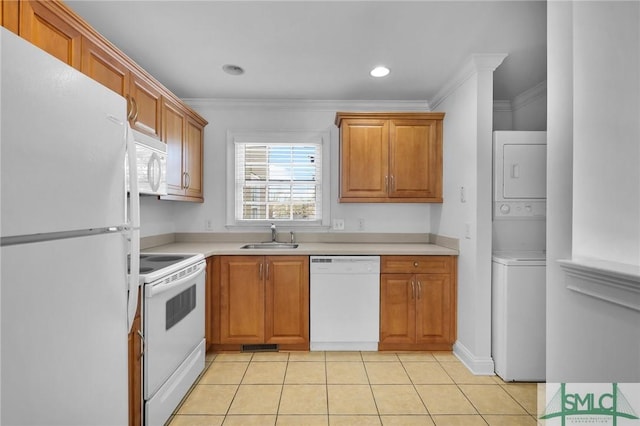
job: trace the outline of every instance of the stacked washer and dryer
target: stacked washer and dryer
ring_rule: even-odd
[[[546,255],[545,251],[546,203],[546,131],[494,131],[494,178],[492,284],[492,354],[496,374],[506,381],[545,381],[546,323]]]

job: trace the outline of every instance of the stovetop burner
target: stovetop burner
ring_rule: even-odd
[[[193,254],[140,254],[140,273],[150,273],[158,271],[185,260],[193,256]]]
[[[170,273],[175,270],[196,262],[202,259],[202,255],[188,254],[161,254],[141,253],[139,271],[142,279],[146,281],[146,278],[155,279],[159,276]],[[129,260],[128,270],[130,267],[130,258]]]

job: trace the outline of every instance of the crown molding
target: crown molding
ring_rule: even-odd
[[[424,100],[411,101],[399,100],[311,100],[289,99],[237,99],[215,98],[192,98],[183,100],[193,108],[235,110],[260,109],[283,110],[329,111],[333,112],[341,110],[371,112],[376,111],[422,111],[427,112],[431,111],[428,101]]]
[[[493,111],[496,112],[511,112],[512,110],[512,102],[508,100],[494,100],[493,103]]]
[[[545,80],[517,95],[513,98],[512,105],[514,110],[521,108],[530,103],[542,97],[547,95],[547,81]]]
[[[507,54],[472,54],[458,72],[443,86],[430,103],[432,108],[434,109],[472,76],[481,71],[494,71],[503,61],[507,56]]]

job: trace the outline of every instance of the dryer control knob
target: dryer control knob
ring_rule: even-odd
[[[509,205],[505,204],[503,204],[500,206],[500,210],[502,214],[507,214],[509,213],[511,209]]]

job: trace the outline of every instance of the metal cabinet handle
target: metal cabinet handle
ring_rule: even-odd
[[[127,120],[132,120],[133,114],[133,103],[132,105],[130,96],[127,95],[126,97],[127,105]]]
[[[388,176],[385,176],[385,192],[388,192],[389,188],[388,183]]]
[[[393,191],[395,190],[395,182],[394,175],[391,175],[390,178],[390,190]]]
[[[138,116],[139,111],[138,108],[135,98],[131,97],[133,118],[132,116],[131,121],[136,121]],[[134,109],[135,111],[135,113],[133,113]]]
[[[414,262],[413,266],[416,267],[420,266],[419,265],[419,263],[418,262]]]
[[[269,270],[270,262],[267,261],[266,264],[266,279],[269,280],[270,276]]]
[[[412,289],[412,300],[415,299],[416,295],[416,292],[415,283],[412,279],[411,283]]]
[[[262,263],[260,263],[259,268],[259,277],[261,281],[263,278],[263,272],[264,264]]]
[[[142,330],[137,330],[137,333],[141,341],[141,348],[142,348],[140,353],[139,358],[142,358],[143,354],[144,356],[145,348],[145,340],[144,336],[141,331]]]
[[[183,187],[184,189],[188,189],[190,186],[190,176],[188,172],[183,172]]]
[[[421,299],[421,288],[422,286],[420,281],[419,280],[417,281],[418,287],[418,294],[417,298],[420,299]]]

